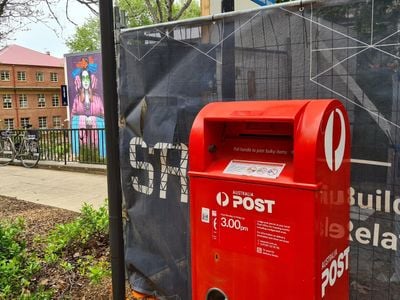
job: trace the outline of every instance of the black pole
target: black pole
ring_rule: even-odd
[[[222,45],[222,97],[224,101],[231,101],[235,100],[235,38],[233,32],[234,32],[235,24],[234,20],[230,20],[224,19],[224,39],[227,38]],[[222,0],[221,5],[221,13],[232,11],[234,11],[234,0]],[[233,34],[230,36],[228,35]]]
[[[67,163],[66,152],[67,154],[66,148],[67,150],[66,135],[66,130],[68,130],[63,128],[63,144],[64,160],[64,165],[68,164]]]
[[[221,11],[222,13],[232,11],[234,11],[234,0],[222,0],[221,5]]]
[[[116,70],[116,60],[114,34],[113,9],[112,0],[99,0],[100,16],[103,81],[105,123],[107,164],[107,181],[109,205],[109,218],[110,240],[112,278],[113,300],[120,300],[125,299],[125,275],[123,239],[122,212],[122,197],[120,173],[119,142],[118,115],[118,100]]]

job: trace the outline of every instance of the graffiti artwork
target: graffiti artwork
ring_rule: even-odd
[[[104,110],[101,68],[101,57],[100,53],[87,54],[71,55],[66,57],[67,64],[69,99],[70,119],[70,125],[71,129],[79,129],[79,131],[73,131],[72,150],[75,156],[79,154],[82,147],[97,147],[101,156],[105,156],[105,141],[103,132],[100,133],[97,129],[104,129]]]

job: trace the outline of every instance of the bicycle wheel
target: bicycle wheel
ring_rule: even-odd
[[[13,150],[12,143],[10,139],[8,138],[0,138],[0,165],[7,165],[14,160],[15,154],[15,153]]]
[[[20,157],[22,163],[24,167],[30,168],[35,167],[38,163],[40,158],[39,145],[37,140],[27,140],[26,142],[21,144],[21,147],[23,147],[23,149],[21,149],[19,157]]]

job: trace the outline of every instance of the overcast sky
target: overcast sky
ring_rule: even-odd
[[[74,25],[66,19],[65,12],[65,0],[61,0],[58,5],[55,11],[58,16],[63,27],[62,30],[55,21],[49,22],[48,26],[40,23],[35,24],[31,24],[28,26],[29,30],[19,32],[13,36],[13,40],[8,41],[8,44],[15,44],[35,50],[44,53],[48,51],[50,52],[52,56],[61,58],[68,52],[68,48],[64,45],[64,40],[75,32],[75,25]],[[70,10],[69,17],[76,23],[80,25],[84,23],[87,18],[91,16],[88,9],[84,6],[72,0],[69,0]],[[50,27],[56,29],[57,35]]]

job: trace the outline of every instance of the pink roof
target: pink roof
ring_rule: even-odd
[[[0,50],[0,64],[25,65],[35,66],[58,67],[63,67],[64,60],[62,58],[58,58],[51,56],[47,54],[32,50],[21,46],[15,45],[9,45]]]

